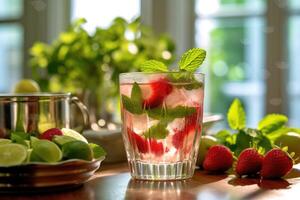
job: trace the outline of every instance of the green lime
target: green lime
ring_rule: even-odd
[[[62,153],[59,147],[54,143],[48,140],[32,140],[31,138],[32,146],[32,150],[30,160],[33,161],[42,161],[51,163],[60,161],[62,158]]]
[[[84,141],[82,142],[88,143],[88,142],[84,136],[83,136],[79,133],[71,129],[66,128],[62,128],[63,135],[69,136],[75,138],[77,140]]]
[[[218,143],[216,138],[212,136],[206,135],[205,136],[201,136],[199,148],[199,150],[197,162],[197,166],[202,166],[202,164],[204,160],[206,154],[209,148],[214,145],[217,145]]]
[[[88,161],[93,159],[92,152],[92,151],[88,144],[82,141],[76,140],[78,141],[72,141],[67,143],[62,146],[62,150],[64,158],[69,159],[77,159],[88,160]]]
[[[9,144],[13,142],[9,139],[7,139],[1,138],[0,141],[0,145],[7,144]]]
[[[40,92],[40,88],[37,82],[31,79],[23,79],[21,80],[15,85],[14,90],[15,93],[35,93]]]
[[[298,133],[292,132],[288,132],[288,133],[279,137],[275,140],[275,144],[281,147],[283,147],[287,146],[288,148],[288,152],[290,153],[294,152],[295,154],[294,158],[299,158],[300,158],[300,150],[299,146],[300,142],[300,134]],[[299,163],[300,161],[299,159],[296,159],[295,162],[295,163]]]
[[[22,164],[25,160],[27,156],[27,150],[24,146],[19,144],[15,144],[11,143],[12,144],[6,144],[0,145],[0,166],[11,166],[18,165]]]
[[[106,155],[106,153],[104,149],[100,146],[96,144],[92,143],[89,143],[89,145],[93,153],[93,158],[97,159],[101,157]]]
[[[54,142],[60,146],[62,146],[66,143],[73,141],[76,141],[76,139],[72,137],[64,135],[60,136],[57,135],[53,137],[53,142]]]

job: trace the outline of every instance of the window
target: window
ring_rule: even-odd
[[[23,32],[23,28],[21,24],[21,18],[23,11],[23,0],[0,0],[0,62],[0,92],[9,92],[11,89],[13,84],[20,78],[22,69],[22,62]]]
[[[289,14],[288,23],[288,54],[289,68],[288,81],[287,88],[289,103],[289,114],[291,122],[294,126],[300,126],[300,83],[299,75],[300,73],[300,62],[299,58],[300,42],[299,38],[300,34],[300,1],[296,0],[290,0],[289,5],[290,10]]]
[[[95,27],[99,26],[104,27],[108,26],[112,20],[116,17],[122,17],[126,19],[126,20],[130,20],[134,18],[139,16],[140,12],[140,0],[111,0],[107,1],[101,0],[96,1],[92,0],[84,0],[86,1],[78,0],[72,0],[71,20],[78,18],[82,18],[82,17],[86,19],[88,23],[86,25],[87,30],[93,31]]]
[[[196,20],[195,41],[197,46],[207,49],[206,74],[206,111],[217,113],[222,113],[225,117],[228,108],[233,98],[237,97],[242,100],[246,110],[248,125],[255,126],[260,118],[264,115],[265,86],[264,82],[265,66],[264,54],[265,42],[265,22],[264,15],[266,6],[263,0],[254,0],[250,1],[242,0],[213,0],[209,1],[203,0],[197,0],[195,7],[197,16]]]

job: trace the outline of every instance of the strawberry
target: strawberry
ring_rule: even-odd
[[[127,132],[129,137],[129,139],[131,142],[133,146],[134,144],[135,143],[140,153],[147,153],[149,151],[147,141],[139,135],[137,134],[129,128],[127,128]]]
[[[182,130],[174,129],[174,135],[172,139],[172,143],[173,145],[176,149],[180,149],[182,148],[185,141],[185,139],[190,133],[194,133],[196,130],[201,131],[201,126],[197,127],[197,120],[199,120],[198,115],[198,114],[200,111],[200,107],[196,107],[196,109],[197,111],[193,114],[185,118],[185,125],[183,129]]]
[[[49,129],[42,133],[39,138],[42,139],[50,140],[51,141],[54,136],[57,135],[63,135],[62,131],[60,129],[56,128],[52,128],[50,129]]]
[[[279,178],[282,177],[288,173],[289,173],[293,166],[293,161],[292,159],[287,152],[284,151],[279,148],[274,148],[267,153],[263,159],[262,168],[260,172],[261,177],[267,179]]]
[[[262,166],[263,156],[259,154],[255,148],[246,148],[248,149],[244,149],[240,154],[238,158],[235,170],[236,172],[239,176],[246,175],[252,175],[256,174],[260,171]]]
[[[150,86],[143,86],[144,89],[142,89],[143,97],[144,97],[143,102],[143,107],[148,108],[154,108],[160,106],[164,100],[166,96],[172,92],[172,85],[165,79],[161,78],[161,79],[154,81],[150,83]]]
[[[140,153],[152,153],[157,156],[159,156],[163,155],[164,151],[164,147],[162,142],[158,142],[154,139],[149,139],[149,143],[146,138],[144,138],[138,134],[137,134],[129,128],[127,128],[127,132],[129,137],[130,142],[131,140],[132,145],[136,144],[137,148]]]
[[[203,167],[206,171],[217,172],[224,172],[228,170],[232,166],[233,162],[233,156],[231,151],[226,147],[222,145],[215,145],[211,147],[210,147],[206,155],[203,163]]]

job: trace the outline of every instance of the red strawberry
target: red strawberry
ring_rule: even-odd
[[[262,166],[263,156],[258,153],[256,149],[252,148],[246,148],[248,149],[244,149],[240,154],[238,158],[237,163],[235,170],[237,174],[241,176],[244,175],[252,175],[256,174],[260,171]]]
[[[135,133],[135,132],[128,128],[127,129],[128,136],[130,141],[131,140],[132,145],[134,146],[134,142],[135,143],[140,153],[147,153],[149,151],[147,141],[139,135]]]
[[[143,106],[147,108],[153,108],[157,107],[161,105],[166,96],[172,92],[172,85],[165,79],[161,78],[161,79],[151,82],[150,85],[145,88],[147,86],[143,86],[144,89],[142,89],[144,99],[143,102]]]
[[[149,143],[147,140],[147,139],[137,134],[133,131],[131,129],[127,128],[127,132],[129,137],[129,140],[131,140],[132,145],[136,144],[137,148],[138,149],[140,153],[152,153],[156,155],[156,156],[160,156],[163,155],[164,151],[164,147],[162,142],[158,142],[154,139],[149,139]]]
[[[164,151],[163,143],[161,142],[159,142],[155,141],[157,140],[151,139],[149,143],[150,145],[150,152],[151,152],[157,156],[159,156],[163,155]]]
[[[51,141],[54,136],[57,135],[63,135],[62,131],[60,129],[56,128],[52,128],[50,129],[49,129],[41,134],[39,138],[42,139],[50,140]]]
[[[293,165],[293,161],[291,157],[290,157],[288,153],[278,148],[274,148],[267,153],[263,159],[262,168],[260,172],[262,178],[270,179],[283,177],[285,175],[292,169]]]
[[[181,130],[175,129],[174,131],[175,133],[172,139],[172,143],[176,149],[180,149],[182,148],[185,141],[185,138],[191,133],[195,132],[196,130],[201,131],[201,126],[197,127],[196,128],[198,119],[199,121],[198,114],[200,110],[200,107],[198,107],[196,108],[197,112],[185,118],[185,125],[183,129]]]
[[[233,161],[233,156],[230,150],[226,147],[222,145],[217,145],[210,147],[206,155],[203,163],[203,167],[206,171],[217,172],[224,172],[231,168]]]

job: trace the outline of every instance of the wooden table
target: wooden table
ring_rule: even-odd
[[[13,199],[28,199],[33,200],[37,199],[66,200],[90,200],[99,199],[103,200],[134,199],[183,199],[187,200],[192,199],[218,200],[241,199],[253,199],[257,200],[264,199],[300,199],[300,165],[297,165],[285,180],[270,180],[260,181],[256,179],[243,179],[237,178],[233,175],[210,175],[197,169],[193,178],[185,181],[168,181],[164,182],[152,181],[144,181],[132,180],[128,172],[127,163],[120,164],[101,166],[101,169],[93,177],[90,181],[81,187],[67,191],[33,194],[0,194],[0,200]]]

